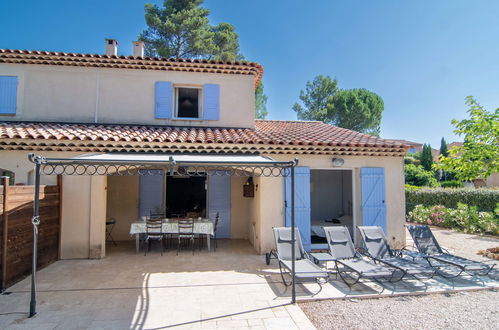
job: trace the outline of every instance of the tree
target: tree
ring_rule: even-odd
[[[453,171],[457,179],[464,181],[470,181],[479,178],[485,179],[493,173],[499,172],[499,109],[492,111],[488,111],[479,104],[471,95],[466,98],[466,105],[470,106],[467,111],[469,118],[459,121],[453,118],[452,123],[456,128],[454,131],[456,134],[464,136],[464,142],[462,146],[455,146],[450,149],[448,157],[441,156],[440,162],[435,166],[446,171]]]
[[[432,169],[433,160],[432,149],[430,145],[424,144],[421,156],[421,166],[427,171],[431,171]]]
[[[266,104],[268,97],[264,94],[263,89],[263,82],[260,82],[258,86],[255,90],[255,118],[260,119],[265,119],[268,114],[267,107],[266,109]]]
[[[433,172],[427,171],[421,166],[417,166],[413,164],[408,164],[404,166],[405,179],[405,183],[415,186],[427,186],[434,187],[438,185],[437,181],[434,177]]]
[[[341,127],[373,135],[379,135],[381,118],[384,107],[383,99],[376,94],[364,89],[360,89],[342,90],[338,89],[338,81],[328,76],[318,75],[312,82],[307,81],[305,89],[300,91],[300,99],[301,103],[295,103],[293,109],[297,114],[299,119],[308,120],[318,120]]]
[[[365,89],[352,89],[350,90],[341,90],[333,97],[333,106],[329,115],[337,126],[372,135],[379,136],[382,113],[384,109],[384,102],[380,96]]]
[[[297,113],[298,119],[305,120],[319,120],[327,123],[331,123],[329,117],[330,109],[332,106],[334,96],[338,90],[337,86],[338,84],[337,80],[327,76],[320,75],[315,77],[312,82],[307,81],[305,91],[301,90],[299,97],[303,105],[296,103],[293,106],[293,110]]]
[[[203,59],[222,61],[235,61],[244,60],[244,56],[240,52],[238,36],[233,25],[228,23],[221,23],[215,26],[210,25],[208,19],[209,9],[201,7],[203,0],[164,0],[162,8],[153,4],[145,4],[145,18],[148,28],[140,34],[139,39],[145,43],[145,55],[150,56]],[[267,114],[266,105],[267,97],[263,90],[263,85],[259,84],[255,94],[256,112],[256,118],[264,118]]]
[[[440,155],[444,156],[442,157],[447,157],[448,155],[448,147],[446,142],[444,138],[445,137],[442,137],[441,142],[440,151]]]

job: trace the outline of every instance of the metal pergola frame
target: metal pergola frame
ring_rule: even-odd
[[[39,209],[40,197],[40,175],[100,175],[104,176],[111,175],[123,176],[134,175],[158,175],[158,173],[166,173],[170,175],[190,176],[219,175],[250,177],[291,177],[291,243],[294,247],[295,239],[295,169],[299,160],[287,161],[277,161],[271,160],[258,162],[230,161],[176,161],[173,154],[168,160],[136,160],[69,158],[50,158],[30,153],[28,157],[29,161],[34,164],[35,187],[34,192],[34,208],[32,220],[33,230],[33,245],[30,306],[29,317],[33,317],[36,313],[36,281],[38,242],[38,227],[40,223]],[[291,304],[296,303],[295,271],[295,249],[292,247],[292,285]]]

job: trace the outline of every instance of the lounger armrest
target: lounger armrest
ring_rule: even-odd
[[[397,251],[399,252],[401,257],[407,256],[413,259],[413,260],[417,258],[427,258],[428,256],[428,255],[420,253],[420,252],[412,250],[409,250],[404,248],[404,249]]]

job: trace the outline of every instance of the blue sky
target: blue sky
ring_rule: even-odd
[[[464,1],[459,0],[405,1],[388,0],[368,1],[353,0],[337,1],[327,0],[305,1],[284,0],[276,1],[256,0],[250,1],[206,0],[204,5],[211,10],[211,23],[228,22],[234,24],[239,35],[242,53],[250,60],[261,63],[265,67],[264,82],[268,98],[269,119],[296,119],[296,115],[291,109],[307,80],[312,80],[317,74],[329,75],[338,79],[341,88],[366,88],[379,94],[385,101],[381,135],[387,138],[397,138],[429,143],[438,148],[442,135],[449,142],[460,138],[453,136],[450,120],[454,118],[461,119],[465,117],[464,97],[474,95],[481,104],[490,109],[499,108],[499,0]],[[162,3],[161,1],[122,0],[50,1],[0,1],[0,48],[96,53],[104,53],[104,38],[118,38],[121,54],[131,55],[131,43],[145,27],[143,4],[147,2]]]

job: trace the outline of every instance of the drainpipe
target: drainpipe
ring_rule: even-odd
[[[99,110],[100,84],[101,74],[100,76],[100,71],[97,72],[96,83],[96,88],[95,95],[96,99],[95,100],[94,119],[94,123],[97,123],[98,121]]]

